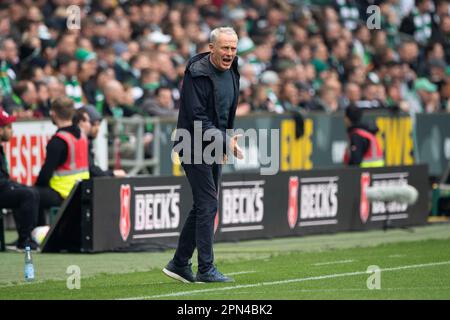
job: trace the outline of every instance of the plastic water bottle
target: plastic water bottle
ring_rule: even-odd
[[[25,280],[28,281],[33,281],[35,277],[34,270],[33,262],[32,261],[31,250],[29,246],[26,246],[25,251],[25,263],[24,270]]]

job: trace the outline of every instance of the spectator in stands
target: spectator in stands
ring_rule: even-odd
[[[146,99],[142,103],[140,107],[147,115],[152,116],[158,116],[175,117],[178,113],[178,111],[175,107],[174,102],[172,96],[172,88],[163,86],[155,89],[155,98]]]
[[[84,48],[78,48],[75,53],[75,57],[78,62],[78,71],[77,78],[80,83],[84,95],[89,102],[89,100],[86,95],[90,94],[91,96],[95,95],[96,85],[95,80],[95,76],[97,73],[97,56],[95,53],[88,50]]]
[[[431,0],[415,0],[415,6],[410,14],[405,18],[403,20],[400,27],[400,31],[409,34],[413,36],[415,41],[417,41],[420,45],[425,46],[428,40],[431,38],[433,25],[432,14],[431,12],[433,4]]]
[[[65,88],[63,83],[59,81],[56,77],[51,76],[46,79],[46,83],[48,88],[49,96],[50,101],[65,96]]]
[[[31,233],[37,223],[39,203],[39,194],[35,189],[12,181],[9,175],[8,166],[5,152],[3,148],[3,143],[8,143],[12,135],[12,124],[15,120],[15,117],[10,115],[0,108],[0,209],[6,208],[14,210],[14,218],[18,234],[17,249],[24,249],[27,245],[33,250],[38,249],[38,244],[32,240]]]
[[[347,165],[356,165],[362,167],[379,167],[384,166],[384,155],[375,135],[378,129],[362,123],[363,109],[352,105],[345,109],[345,115],[344,119],[347,130],[348,138],[348,147],[344,156],[344,163]]]
[[[4,39],[0,39],[0,88],[4,95],[8,95],[12,94],[12,89],[13,83],[17,81],[17,76],[19,60],[18,52],[16,42],[11,38]]]
[[[127,117],[131,116],[137,113],[137,109],[133,107],[134,101],[130,91],[126,91],[123,85],[119,81],[113,80],[105,84],[104,88],[104,92],[105,100],[103,108],[103,115],[112,116],[116,118]]]
[[[329,113],[337,111],[339,108],[339,103],[338,105],[341,90],[341,86],[339,82],[335,80],[330,81],[326,81],[319,90],[319,95],[314,101],[313,110],[324,111]]]
[[[113,170],[104,170],[95,164],[95,156],[93,142],[96,138],[98,134],[100,125],[102,119],[100,115],[94,107],[90,105],[85,106],[76,110],[73,119],[73,124],[78,125],[82,132],[88,137],[89,143],[89,169],[90,177],[102,177],[107,176],[114,177],[122,177],[126,176],[125,171],[121,169]]]
[[[335,0],[335,7],[344,26],[346,28],[353,31],[357,28],[360,15],[359,9],[358,8],[357,1],[353,0]]]
[[[300,96],[297,88],[294,83],[290,82],[288,82],[282,87],[281,92],[281,99],[283,107],[285,111],[298,111],[300,107]]]
[[[67,97],[54,99],[51,106],[50,115],[54,124],[58,127],[57,131],[47,144],[46,158],[36,181],[41,200],[40,205],[40,212],[38,225],[46,225],[44,210],[55,206],[60,206],[63,201],[69,194],[77,181],[81,179],[89,179],[88,148],[88,140],[85,134],[81,132],[80,128],[72,122],[74,111],[74,101]]]
[[[439,24],[439,27],[435,28],[434,32],[433,32],[432,40],[441,44],[444,50],[445,54],[445,59],[446,61],[450,61],[450,15],[445,15],[447,16],[443,16]]]
[[[440,111],[440,98],[437,86],[429,81],[427,78],[418,78],[414,83],[414,90],[409,97],[410,112],[414,113],[421,112],[430,113]]]
[[[340,108],[344,109],[351,105],[355,106],[360,107],[361,97],[361,89],[359,85],[355,83],[351,82],[348,82],[345,87],[345,91],[343,97],[340,101]]]
[[[284,109],[279,98],[280,84],[280,79],[278,75],[275,71],[270,70],[266,70],[261,74],[260,79],[260,84],[263,89],[266,93],[267,99],[265,107],[267,111],[272,112],[279,113],[283,113]]]
[[[306,82],[297,82],[296,85],[298,89],[299,95],[299,105],[302,109],[306,111],[310,111],[314,109],[314,103],[313,99],[314,95],[314,90],[312,86]]]
[[[23,119],[31,119],[34,117],[34,113],[37,108],[38,97],[37,95],[36,88],[33,82],[25,80],[23,80],[16,83],[13,87],[13,91],[12,95],[5,97],[3,100],[4,107],[7,112],[18,118]]]
[[[153,98],[155,95],[155,91],[159,88],[160,84],[160,73],[156,70],[149,68],[147,68],[142,70],[141,77],[141,83],[143,91],[143,95],[142,100],[148,99],[149,98]]]
[[[37,98],[37,109],[35,112],[34,117],[37,118],[44,118],[44,117],[48,118],[50,114],[50,94],[49,89],[45,82],[36,82]]]
[[[78,70],[78,65],[77,61],[74,56],[66,55],[60,55],[58,58],[58,70],[61,75],[60,80],[64,83],[66,95],[74,101],[74,107],[79,108],[83,105],[82,100],[82,89],[79,81],[77,76]]]

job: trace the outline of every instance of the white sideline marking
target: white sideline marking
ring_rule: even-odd
[[[235,272],[233,273],[227,273],[225,274],[231,276],[233,275],[248,274],[252,273],[256,273],[257,272],[252,270],[250,271]]]
[[[341,260],[339,261],[332,261],[328,262],[318,263],[313,264],[313,266],[319,266],[335,264],[341,264],[354,262],[354,260]]]
[[[390,258],[396,258],[403,257],[406,255],[404,254],[394,254],[387,256]]]
[[[126,298],[118,299],[119,300],[137,300],[150,299],[183,296],[200,293],[223,291],[264,286],[276,285],[283,284],[300,282],[312,280],[318,280],[334,278],[367,274],[367,271],[355,271],[357,272],[352,272],[309,277],[305,278],[301,278],[277,281],[257,283],[253,284],[231,286],[225,287],[217,287],[208,289],[204,289],[187,291],[165,294],[157,295]],[[450,261],[445,261],[441,262],[423,264],[409,265],[389,268],[381,269],[381,272],[388,271],[395,271],[399,270],[419,268],[436,266],[441,265],[446,265],[450,264]]]

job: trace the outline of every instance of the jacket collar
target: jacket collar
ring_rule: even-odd
[[[206,53],[201,53],[191,58],[188,63],[187,66],[186,71],[187,69],[191,73],[192,77],[205,76],[211,76],[212,72],[211,68],[209,66],[209,56],[210,52],[204,52]],[[231,68],[237,75],[238,73],[238,58],[237,55],[233,61]]]

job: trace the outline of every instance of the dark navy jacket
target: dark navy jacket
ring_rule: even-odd
[[[188,130],[191,134],[192,140],[191,144],[193,145],[194,133],[194,121],[202,121],[202,133],[209,129],[218,130],[223,137],[224,149],[229,138],[224,131],[219,129],[219,113],[215,101],[217,101],[217,94],[215,74],[209,65],[209,52],[205,52],[197,55],[191,58],[187,64],[182,84],[177,128],[182,128]],[[236,56],[230,68],[234,84],[234,92],[233,103],[229,113],[227,129],[233,129],[235,116],[239,95],[239,84],[238,59]],[[179,142],[175,137],[175,145]]]

